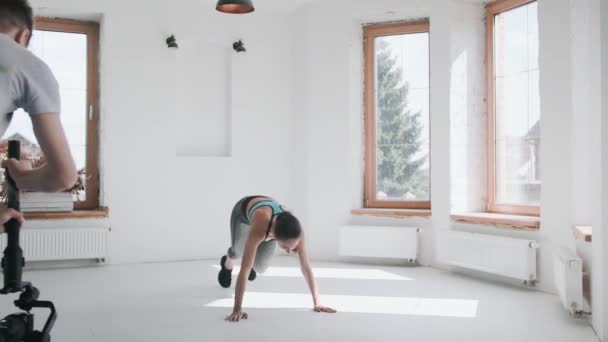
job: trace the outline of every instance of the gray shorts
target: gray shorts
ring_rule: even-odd
[[[246,209],[247,205],[252,198],[264,196],[249,196],[240,200],[234,207],[231,216],[230,228],[231,238],[231,245],[227,253],[231,259],[238,259],[242,257],[250,229],[250,225],[246,215]],[[276,242],[274,241],[265,241],[260,244],[257,249],[253,268],[258,273],[264,273],[268,268],[270,259],[274,255],[276,247]]]

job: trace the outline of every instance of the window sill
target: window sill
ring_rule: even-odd
[[[540,217],[504,214],[492,213],[456,213],[451,215],[452,221],[480,224],[487,224],[499,226],[505,226],[510,228],[539,230],[540,226]]]
[[[381,209],[365,208],[360,209],[355,209],[351,210],[351,214],[356,215],[364,215],[384,217],[395,217],[399,218],[408,217],[431,217],[431,210],[407,209]]]
[[[581,239],[585,241],[586,242],[592,242],[592,226],[574,226],[573,229],[575,239]]]
[[[105,207],[97,210],[78,210],[71,212],[47,213],[42,212],[40,213],[25,213],[24,215],[26,220],[51,220],[74,219],[98,219],[107,218],[109,215],[109,208]]]

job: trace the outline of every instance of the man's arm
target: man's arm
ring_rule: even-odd
[[[43,113],[31,116],[34,132],[46,159],[47,163],[41,167],[36,169],[32,169],[27,165],[29,161],[6,160],[4,164],[9,170],[9,172],[20,190],[51,192],[61,191],[69,188],[75,184],[78,176],[76,169],[58,113]]]

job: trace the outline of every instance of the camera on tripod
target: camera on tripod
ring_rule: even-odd
[[[15,306],[24,312],[12,314],[0,320],[0,342],[51,342],[50,332],[57,318],[56,310],[52,301],[38,301],[40,293],[31,283],[22,281],[22,272],[25,262],[19,242],[19,236],[21,225],[19,221],[13,219],[4,224],[7,235],[7,244],[2,261],[2,266],[4,278],[4,287],[0,290],[0,294],[20,293],[19,299],[14,301]],[[9,208],[20,210],[19,190],[7,171],[6,175],[8,186],[7,192],[8,198],[7,203]],[[34,308],[46,308],[51,311],[42,331],[34,331],[34,315],[30,312]],[[8,158],[20,159],[20,141],[9,141],[8,148]]]

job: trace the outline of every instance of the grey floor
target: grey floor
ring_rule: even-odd
[[[586,320],[574,320],[560,307],[557,297],[517,287],[486,282],[447,272],[426,268],[386,267],[336,263],[314,263],[323,301],[339,310],[337,314],[321,314],[310,311],[311,300],[294,258],[277,257],[273,268],[248,285],[245,304],[249,320],[230,324],[222,319],[231,312],[233,289],[223,289],[218,286],[216,260],[188,262],[37,271],[26,271],[24,278],[34,282],[44,297],[56,302],[60,316],[53,333],[53,341],[68,342],[149,341],[260,341],[350,341],[514,341],[589,342],[598,340]],[[4,316],[15,311],[12,305],[13,296],[0,296],[0,314]]]

